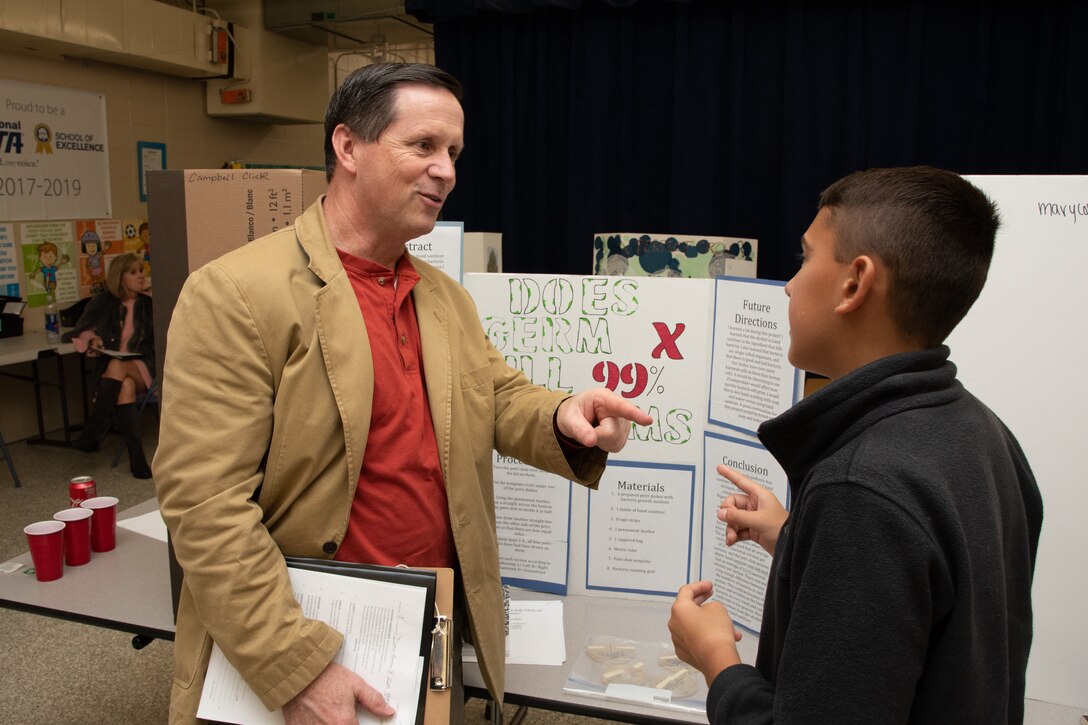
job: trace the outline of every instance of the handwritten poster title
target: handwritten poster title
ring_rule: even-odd
[[[681,340],[686,324],[654,319],[673,306],[668,300],[655,300],[648,312],[639,297],[640,283],[637,279],[612,277],[509,277],[505,280],[505,303],[500,314],[485,314],[496,306],[481,304],[483,326],[496,349],[502,353],[508,364],[526,374],[532,381],[553,390],[572,391],[595,385],[605,386],[643,408],[655,419],[651,426],[632,428],[631,439],[682,445],[692,441],[693,400],[686,394],[682,364],[673,377],[669,361],[685,361]]]

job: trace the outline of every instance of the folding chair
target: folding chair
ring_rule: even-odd
[[[157,398],[157,379],[153,379],[148,388],[138,401],[137,418],[141,421],[144,408],[151,402],[155,402]],[[111,464],[113,468],[117,467],[122,457],[126,451],[126,445],[123,441],[116,451]]]

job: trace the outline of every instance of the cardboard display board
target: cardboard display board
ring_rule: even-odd
[[[191,272],[231,250],[290,224],[326,190],[325,175],[319,171],[284,169],[166,170],[148,172],[148,215],[153,229],[156,268],[154,306],[156,338],[155,343],[158,369],[163,370],[167,332],[173,309],[185,280]]]

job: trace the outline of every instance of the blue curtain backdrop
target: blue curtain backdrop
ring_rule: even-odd
[[[862,168],[926,163],[970,174],[1088,174],[1088,4],[1042,0],[1033,3],[929,2],[586,1],[538,0],[407,0],[407,10],[435,27],[436,62],[465,83],[466,150],[458,166],[458,186],[447,203],[444,218],[464,221],[468,231],[502,231],[506,272],[589,274],[592,269],[592,239],[596,232],[643,232],[757,237],[760,277],[787,280],[797,268],[798,241],[812,217],[818,192],[841,175]]]

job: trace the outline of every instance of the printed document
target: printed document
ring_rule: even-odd
[[[357,673],[372,686],[379,690],[396,711],[396,717],[382,720],[360,708],[357,715],[359,724],[414,725],[422,680],[423,658],[419,655],[424,628],[426,588],[328,573],[289,568],[292,587],[305,615],[325,622],[344,634],[344,642],[334,661]],[[214,646],[197,716],[215,721],[253,725],[281,725],[284,721],[281,711],[269,712],[218,648]]]

